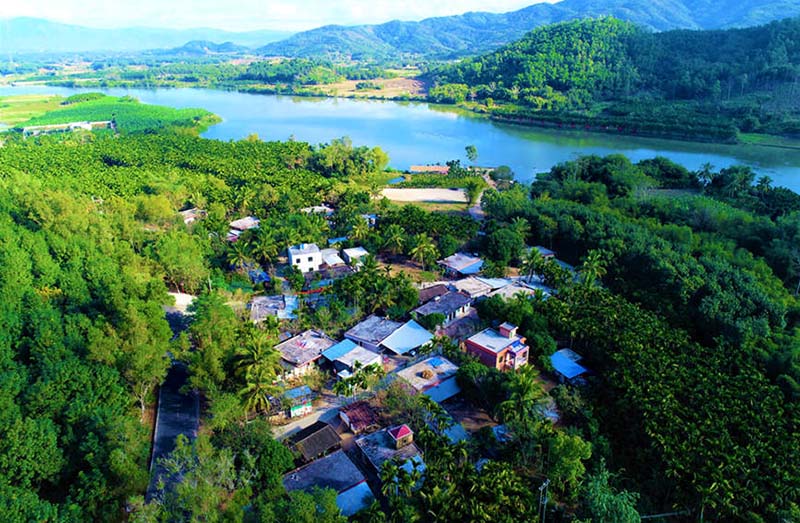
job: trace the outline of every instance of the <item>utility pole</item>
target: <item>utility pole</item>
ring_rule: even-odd
[[[545,523],[546,516],[547,504],[549,500],[548,495],[548,488],[550,483],[550,479],[546,479],[543,483],[539,488],[540,495],[539,498],[539,523]]]

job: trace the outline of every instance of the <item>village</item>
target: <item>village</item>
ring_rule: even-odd
[[[425,423],[454,446],[488,430],[499,443],[508,439],[508,429],[488,411],[463,396],[457,377],[460,362],[474,361],[501,372],[515,372],[542,364],[531,359],[526,339],[509,321],[490,324],[480,318],[475,305],[490,297],[545,299],[557,292],[534,272],[491,278],[483,274],[484,260],[473,253],[459,252],[436,261],[436,281],[417,282],[418,304],[404,317],[395,319],[371,313],[335,339],[319,328],[297,329],[298,309],[318,306],[326,300],[325,291],[336,281],[357,273],[367,264],[376,264],[375,255],[348,237],[329,238],[327,245],[304,243],[287,246],[278,263],[285,275],[293,271],[303,275],[300,287],[250,262],[243,268],[254,285],[275,279],[270,288],[281,292],[252,295],[244,312],[256,326],[270,321],[280,326],[280,342],[274,347],[280,354],[281,377],[277,384],[284,392],[269,397],[269,407],[262,413],[272,423],[274,436],[292,450],[297,468],[283,476],[287,491],[329,488],[337,492],[337,505],[346,517],[358,513],[381,496],[382,471],[390,463],[418,478],[425,468],[424,455],[414,441],[414,432],[406,423],[396,423],[385,407],[387,391],[398,387],[404,394],[424,396],[437,405],[439,415]],[[538,377],[546,391],[560,384],[578,384],[590,371],[581,365],[581,357],[567,346],[549,356],[549,364]],[[226,241],[232,243],[260,228],[261,221],[253,215],[231,221]],[[556,252],[540,245],[527,248],[527,252],[546,262],[554,263],[575,276],[575,268],[556,258]],[[560,417],[554,401],[548,398],[536,409],[542,419],[558,424]],[[324,203],[300,211],[333,220],[335,209]],[[204,218],[203,210],[189,209],[180,213],[187,227]],[[185,313],[193,297],[176,293],[177,309]],[[360,217],[371,228],[379,224],[379,214],[365,214]],[[403,269],[386,264],[384,270]]]

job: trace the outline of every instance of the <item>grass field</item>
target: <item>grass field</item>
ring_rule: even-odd
[[[41,116],[48,112],[58,109],[63,98],[59,96],[47,95],[18,95],[16,96],[0,97],[0,123],[6,124],[12,126]]]

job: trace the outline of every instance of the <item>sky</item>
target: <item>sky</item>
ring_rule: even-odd
[[[234,31],[265,29],[296,31],[309,29],[328,24],[351,24],[379,23],[395,19],[418,20],[429,17],[459,14],[470,11],[506,12],[544,1],[552,2],[556,0],[244,0],[0,0],[0,19],[21,16],[30,16],[79,25],[108,28],[139,26],[180,28],[209,27]]]

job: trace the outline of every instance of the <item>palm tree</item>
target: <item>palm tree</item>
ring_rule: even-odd
[[[265,229],[260,229],[256,235],[254,244],[251,250],[253,256],[260,262],[266,265],[272,265],[278,255],[278,248],[276,243],[269,232]]]
[[[498,406],[498,410],[502,415],[503,419],[507,421],[514,420],[524,420],[535,416],[534,410],[542,401],[546,394],[540,381],[538,381],[538,372],[533,366],[526,366],[516,373],[512,375],[509,384],[509,398]]]
[[[527,240],[529,234],[531,229],[529,222],[524,218],[518,217],[513,219],[511,223],[511,227],[523,240]]]
[[[246,384],[238,393],[242,399],[247,412],[267,412],[270,407],[270,403],[269,396],[274,392],[276,387],[272,383],[273,377],[260,369],[248,374]]]
[[[228,263],[238,271],[242,271],[251,260],[251,257],[249,251],[249,246],[241,239],[230,244],[226,257]]]
[[[596,282],[606,275],[606,262],[601,252],[596,250],[591,250],[587,255],[580,269],[581,279],[586,286],[590,287],[594,286]]]
[[[414,236],[413,247],[409,253],[412,259],[413,260],[421,263],[423,271],[426,269],[426,262],[434,258],[438,255],[438,251],[432,239],[426,233],[421,233]]]
[[[529,283],[535,274],[540,271],[545,261],[539,250],[535,248],[531,248],[525,256],[522,262],[522,273],[526,276]]]
[[[352,238],[357,241],[363,241],[368,237],[370,232],[370,228],[368,222],[364,218],[358,217],[352,229]]]
[[[756,188],[759,192],[764,193],[768,192],[771,188],[773,181],[770,177],[765,175],[760,177],[757,182]]]
[[[391,224],[384,230],[384,247],[388,249],[391,253],[396,255],[397,253],[402,252],[406,239],[405,231],[399,224]]]

